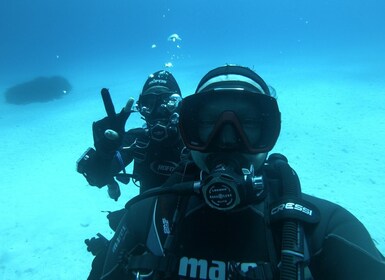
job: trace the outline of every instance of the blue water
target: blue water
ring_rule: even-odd
[[[277,90],[282,117],[282,133],[274,151],[286,154],[300,176],[304,191],[339,203],[355,214],[367,227],[380,250],[385,253],[384,205],[382,200],[385,195],[385,151],[383,144],[385,133],[385,2],[378,0],[323,1],[319,0],[240,0],[234,1],[202,0],[145,1],[113,0],[1,0],[0,8],[0,221],[0,279],[85,279],[93,257],[86,252],[83,240],[100,231],[109,238],[112,234],[101,211],[118,209],[138,191],[130,187],[124,189],[122,198],[117,204],[108,198],[105,191],[89,187],[83,178],[75,172],[75,161],[92,142],[91,123],[105,115],[99,93],[102,87],[109,87],[117,108],[123,107],[128,97],[137,97],[148,74],[157,70],[167,68],[175,75],[185,96],[192,93],[202,76],[212,68],[228,63],[236,63],[253,68]],[[55,76],[66,78],[72,86],[71,92],[60,99],[47,102],[22,105],[7,104],[3,95],[7,89],[40,77]],[[129,118],[129,128],[141,125],[139,116]],[[178,34],[182,40],[168,41],[171,34]]]
[[[379,0],[359,1],[277,1],[242,0],[238,1],[207,1],[203,0],[191,1],[130,1],[126,0],[104,1],[83,1],[3,0],[0,5],[0,69],[1,85],[8,86],[20,79],[35,75],[55,73],[68,76],[79,71],[92,71],[96,69],[107,72],[124,70],[128,76],[150,72],[154,69],[162,68],[166,62],[172,62],[176,72],[182,69],[191,67],[197,68],[204,63],[209,67],[228,62],[245,64],[258,66],[262,64],[279,63],[298,60],[302,63],[320,57],[337,57],[342,63],[350,60],[384,62],[385,35],[383,31],[385,3]],[[180,49],[166,39],[173,33],[177,33],[182,39],[179,43]],[[151,48],[154,43],[157,47]]]

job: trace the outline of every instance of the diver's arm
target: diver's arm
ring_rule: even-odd
[[[131,97],[124,108],[117,115],[108,90],[103,88],[101,92],[107,115],[108,116],[92,123],[92,129],[95,149],[91,148],[87,149],[86,151],[77,162],[77,171],[84,175],[90,185],[99,187],[100,188],[113,182],[114,182],[113,176],[121,170],[115,170],[115,167],[113,163],[116,156],[116,151],[120,148],[125,136],[125,124],[132,111],[131,108],[134,101]]]
[[[381,260],[379,253],[370,253],[363,248],[338,235],[331,234],[325,238],[322,248],[313,258],[312,263],[315,264],[310,266],[314,279],[350,279],[360,279],[381,280],[385,279],[385,262]]]
[[[84,175],[88,182],[92,186],[96,186],[100,188],[114,182],[114,177],[120,172],[124,170],[126,166],[130,164],[134,159],[133,149],[128,149],[124,148],[134,145],[139,131],[136,129],[132,129],[124,133],[122,148],[119,148],[116,152],[111,152],[111,156],[107,156],[99,150],[90,148],[86,151],[78,161],[77,166],[78,172]]]
[[[90,147],[79,159],[77,162],[77,172],[83,175],[91,186],[96,186],[100,188],[112,182],[113,180],[113,176],[111,170],[111,158],[107,158],[101,153]]]
[[[114,156],[111,162],[111,170],[112,174],[117,174],[120,172],[134,160],[135,153],[135,149],[137,149],[137,145],[138,139],[144,138],[142,134],[144,133],[143,128],[134,128],[136,129],[131,129],[125,132],[122,144],[120,148],[116,151]]]
[[[321,221],[311,234],[310,241],[312,253],[310,265],[310,269],[315,279],[381,279],[385,279],[385,263],[382,256],[376,247],[368,231],[358,219],[345,209],[337,205],[327,201],[306,196],[306,198],[317,206],[321,212]]]

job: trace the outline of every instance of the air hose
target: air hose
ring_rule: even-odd
[[[198,194],[200,186],[200,182],[190,181],[186,181],[188,182],[183,182],[179,183],[169,186],[158,187],[152,188],[134,197],[126,203],[125,208],[127,209],[132,205],[144,199],[151,197],[155,197],[161,195],[175,194],[180,195],[191,195],[195,193]]]

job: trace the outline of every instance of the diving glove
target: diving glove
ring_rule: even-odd
[[[116,114],[114,106],[112,102],[110,94],[107,88],[102,88],[101,93],[107,115],[107,117],[93,123],[92,128],[93,132],[94,144],[96,151],[101,153],[107,157],[112,157],[114,152],[119,149],[122,143],[123,138],[125,131],[125,126],[126,122],[132,111],[131,109],[134,102],[134,98],[131,98],[127,101],[126,106],[119,112],[121,113]]]
[[[87,239],[84,241],[87,246],[87,251],[91,252],[92,254],[92,255],[96,256],[97,254],[108,246],[108,241],[102,234],[98,233],[97,236],[98,236],[97,238],[93,237],[91,239]]]

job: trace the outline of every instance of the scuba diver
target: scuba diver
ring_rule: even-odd
[[[190,158],[185,158],[163,186],[146,191],[127,202],[126,211],[108,246],[97,254],[92,264],[92,269],[88,279],[116,280],[129,279],[338,279],[385,279],[385,260],[375,246],[366,228],[349,212],[337,204],[302,193],[297,173],[291,168],[286,157],[280,154],[268,154],[274,146],[280,133],[281,119],[277,101],[262,78],[249,68],[233,65],[228,65],[210,70],[198,84],[195,94],[185,97],[180,108],[179,129],[186,147],[191,151]]]
[[[162,185],[168,178],[181,160],[186,150],[178,130],[178,123],[180,102],[182,98],[179,86],[173,75],[169,71],[160,70],[150,75],[146,81],[133,111],[132,109],[134,100],[130,98],[124,108],[117,115],[108,89],[102,89],[101,93],[108,116],[92,124],[95,149],[91,148],[87,149],[77,162],[77,171],[83,175],[90,185],[101,188],[107,185],[109,197],[117,201],[121,194],[118,181],[127,185],[131,178],[135,185],[139,187],[140,193],[153,187]],[[98,232],[98,237],[86,240],[87,250],[95,254],[109,241]],[[125,123],[132,112],[139,112],[145,122],[144,127],[136,128],[125,131]],[[111,212],[107,215],[111,229],[115,229],[124,213],[124,209]],[[127,173],[125,167],[133,162],[132,174]]]
[[[125,124],[132,111],[133,99],[131,98],[119,114],[115,114],[115,110],[107,89],[102,89],[102,95],[108,116],[98,121],[93,123],[93,133],[95,149],[89,148],[77,162],[77,171],[84,175],[90,185],[99,187],[108,186],[108,192],[111,198],[117,200],[120,195],[120,187],[114,178],[121,182],[127,184],[132,179],[135,185],[139,187],[141,192],[164,183],[180,161],[181,154],[184,145],[178,131],[179,105],[182,98],[180,89],[174,77],[170,72],[162,70],[150,75],[146,81],[135,107],[145,121],[145,126],[131,129],[125,132]],[[133,174],[127,174],[125,169],[133,161]]]

